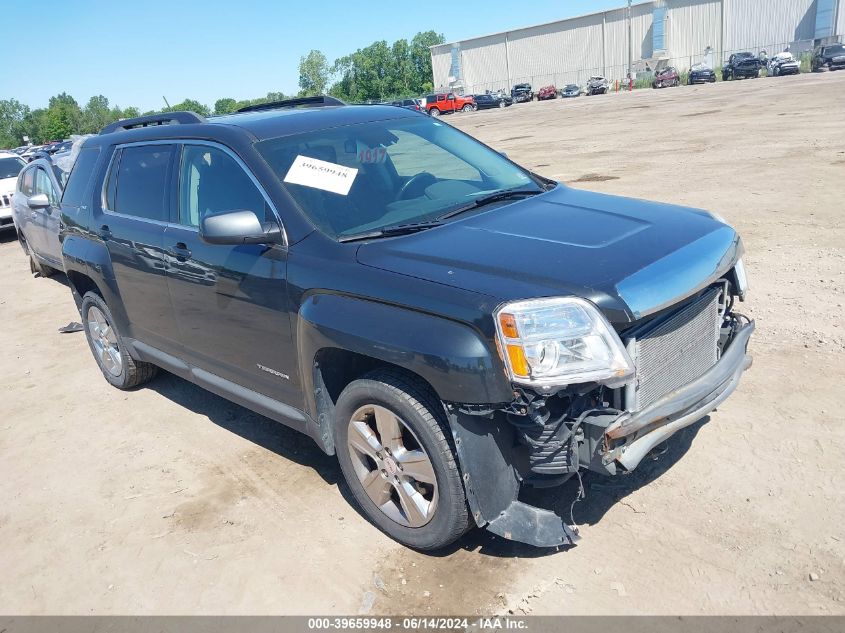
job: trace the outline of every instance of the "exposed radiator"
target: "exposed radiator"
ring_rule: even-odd
[[[636,367],[635,381],[626,389],[626,408],[632,411],[641,410],[665,394],[698,378],[718,361],[718,345],[721,322],[719,297],[721,290],[714,289],[705,293],[697,300],[656,324],[653,329],[649,330],[628,342],[628,349],[631,353]]]

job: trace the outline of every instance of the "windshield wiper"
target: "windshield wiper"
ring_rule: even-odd
[[[394,225],[389,226],[365,233],[355,234],[348,236],[342,236],[338,238],[338,242],[348,242],[385,237],[408,234],[417,232],[442,225],[443,223],[437,220]]]
[[[442,215],[436,219],[443,220],[451,218],[471,210],[479,208],[492,203],[512,199],[537,195],[544,192],[541,190],[537,191],[531,190],[505,190],[475,199],[472,203],[457,208]]]

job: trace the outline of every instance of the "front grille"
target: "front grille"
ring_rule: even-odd
[[[688,305],[629,342],[628,349],[632,354],[636,367],[635,379],[626,392],[626,407],[633,411],[641,410],[665,394],[691,382],[700,376],[717,362],[720,327],[720,289],[712,289]]]

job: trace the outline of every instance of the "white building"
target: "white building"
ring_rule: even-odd
[[[712,48],[716,67],[733,52],[765,50],[770,55],[788,46],[796,54],[808,49],[821,40],[841,40],[845,32],[845,0],[657,0],[632,5],[617,9],[435,46],[431,48],[434,87],[438,90],[453,86],[469,93],[509,88],[516,83],[529,82],[535,89],[550,84],[583,83],[590,75],[601,75],[613,79],[624,79],[629,69],[629,54],[635,72],[653,68],[658,62],[684,70],[703,60],[706,47]]]

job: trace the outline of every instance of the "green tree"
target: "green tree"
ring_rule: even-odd
[[[416,94],[422,94],[432,90],[433,78],[430,47],[436,45],[444,43],[445,39],[443,35],[430,30],[425,32],[419,32],[412,39],[409,48],[410,62],[413,69],[413,86],[412,91]]]
[[[14,99],[0,100],[0,147],[8,148],[17,146],[23,143],[21,126],[26,118],[30,113],[29,107]]]
[[[191,111],[204,116],[209,116],[211,112],[208,107],[192,99],[187,99],[170,107],[162,110],[162,112],[185,111]]]
[[[50,98],[43,129],[44,140],[61,140],[80,130],[82,114],[78,104],[74,98],[64,92]]]
[[[329,81],[330,70],[326,56],[320,50],[311,50],[308,55],[300,58],[299,67],[299,77],[300,95],[305,96],[324,94]]]
[[[116,113],[110,108],[108,99],[103,94],[91,97],[81,113],[81,123],[78,131],[83,134],[92,134],[97,133],[104,127],[115,120],[121,118],[119,108]]]
[[[221,98],[216,101],[214,105],[214,114],[219,115],[231,113],[236,111],[238,107],[238,102],[232,98]]]
[[[444,35],[431,31],[417,33],[410,43],[403,39],[398,40],[388,47],[387,41],[379,41],[335,60],[330,73],[337,78],[328,92],[334,96],[351,101],[385,100],[390,98],[423,94],[431,89],[432,80],[431,57],[429,47],[444,42]]]

